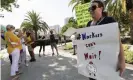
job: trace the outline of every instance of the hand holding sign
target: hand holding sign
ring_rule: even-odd
[[[119,74],[121,77],[125,69],[125,63],[118,62],[117,66],[116,71],[119,71],[120,74]]]

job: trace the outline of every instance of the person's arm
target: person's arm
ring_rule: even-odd
[[[120,71],[120,75],[121,77],[125,69],[125,60],[123,47],[121,41],[120,37],[119,36],[120,42],[120,52],[118,56],[118,60],[117,71]]]
[[[6,41],[10,43],[12,46],[13,47],[15,47],[21,44],[21,43],[18,37],[16,36],[17,37],[12,37],[15,35],[13,34],[11,38],[9,35],[6,35]],[[14,38],[18,41],[13,41],[13,39]]]
[[[33,34],[30,34],[31,42],[34,42],[35,40],[35,38]]]
[[[27,38],[26,36],[22,35],[22,37],[24,40],[24,44],[26,44]]]

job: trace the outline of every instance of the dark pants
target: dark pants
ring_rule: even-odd
[[[89,78],[89,80],[95,80],[97,79]]]
[[[66,40],[64,40],[65,44],[66,46]]]
[[[131,45],[133,45],[133,39],[131,42]]]
[[[9,55],[9,59],[11,64],[12,64],[12,55]]]
[[[29,53],[31,57],[31,59],[35,59],[35,56],[33,51],[29,51]]]
[[[77,45],[73,45],[74,53],[72,54],[76,55],[77,53],[76,54]]]
[[[40,47],[39,54],[41,51],[43,47],[43,51],[45,51],[45,45],[41,45]]]

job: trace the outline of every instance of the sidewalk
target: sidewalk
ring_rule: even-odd
[[[51,56],[52,54],[50,46],[46,46],[46,56],[38,57],[39,48],[38,46],[35,50],[35,54],[37,61],[32,63],[31,64],[30,62],[28,67],[23,67],[22,69],[23,73],[20,78],[20,80],[88,80],[88,78],[79,74],[78,73],[77,67],[76,56],[74,56],[68,52],[66,52],[63,50],[59,50],[60,54],[61,55],[57,57],[55,54],[55,56]],[[1,73],[2,80],[8,80],[8,79],[10,75],[10,64],[8,58],[4,58],[6,59],[2,60],[2,75]],[[129,66],[127,65],[129,68],[127,68],[124,74],[124,78],[126,78],[126,80],[133,80],[133,70],[132,66]],[[6,54],[6,57],[8,57],[8,54]],[[130,67],[132,69],[129,69]]]

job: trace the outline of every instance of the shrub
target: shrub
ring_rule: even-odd
[[[64,50],[69,50],[73,49],[72,43],[67,43],[65,46]]]
[[[125,51],[125,57],[126,63],[130,63],[133,64],[133,51]]]
[[[125,55],[125,59],[126,63],[133,64],[133,51],[130,51],[129,49],[129,45],[123,45]]]

